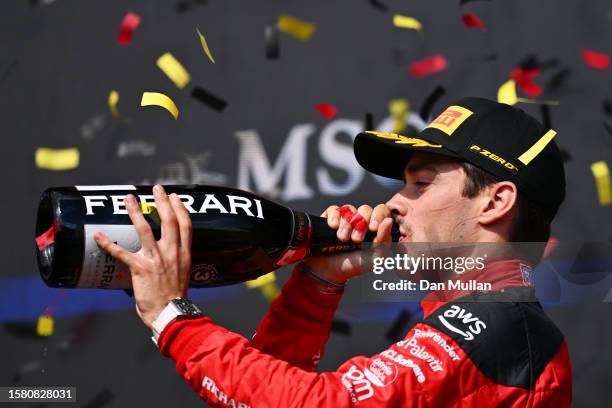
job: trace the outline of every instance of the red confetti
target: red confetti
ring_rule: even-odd
[[[559,240],[558,239],[554,237],[550,237],[548,241],[547,242],[542,258],[545,258],[549,256],[556,248],[559,242]]]
[[[478,28],[483,31],[485,30],[485,26],[482,20],[481,20],[474,14],[470,13],[462,15],[463,22],[466,28]]]
[[[541,70],[536,68],[536,69],[525,70],[519,67],[511,73],[511,77],[520,88],[524,92],[531,97],[537,97],[543,92],[543,88],[542,88],[533,81],[541,72]]]
[[[119,36],[118,34],[117,43],[120,45],[127,45],[131,43],[134,32],[140,23],[140,15],[130,12],[128,12],[124,17],[120,27]]]
[[[582,49],[582,54],[583,58],[587,65],[591,66],[592,68],[601,69],[606,69],[609,67],[610,59],[609,55],[593,51],[586,49]]]
[[[56,229],[55,226],[51,226],[46,232],[35,238],[36,243],[39,250],[40,251],[44,250],[47,247],[52,244],[54,244],[55,233]]]
[[[335,116],[337,112],[337,108],[329,104],[323,103],[316,105],[316,109],[321,115],[327,119],[331,119]]]
[[[447,59],[443,54],[438,54],[431,57],[426,58],[415,62],[410,65],[409,72],[412,77],[417,78],[422,78],[433,74],[446,69],[448,65]]]

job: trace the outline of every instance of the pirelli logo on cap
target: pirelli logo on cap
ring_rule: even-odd
[[[418,138],[409,137],[393,133],[388,133],[373,131],[365,131],[368,133],[384,139],[394,140],[398,144],[406,144],[410,145],[414,147],[421,147],[440,148],[443,146],[439,144],[433,144],[425,140]]]
[[[449,136],[452,136],[453,132],[468,118],[473,114],[473,112],[461,106],[450,106],[425,128],[435,128],[445,133]]]

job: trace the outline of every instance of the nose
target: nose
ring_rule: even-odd
[[[407,205],[403,202],[407,199],[398,192],[388,200],[386,204],[391,211],[393,218],[397,218],[399,216],[405,216],[407,213]]]

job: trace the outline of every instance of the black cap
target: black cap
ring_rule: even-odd
[[[386,177],[403,180],[405,166],[412,152],[419,151],[447,156],[468,162],[502,180],[512,181],[519,191],[541,207],[552,220],[565,196],[565,175],[562,156],[554,138],[556,131],[546,129],[535,119],[521,110],[509,105],[478,97],[466,97],[451,105],[414,137],[390,133],[368,131],[357,135],[354,144],[355,156],[360,165],[370,172]]]

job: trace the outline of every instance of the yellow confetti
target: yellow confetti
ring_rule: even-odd
[[[410,17],[397,14],[393,16],[393,22],[394,26],[401,28],[412,29],[419,31],[422,29],[422,24],[417,19]]]
[[[311,23],[304,21],[292,16],[286,15],[280,15],[277,24],[278,29],[290,35],[299,40],[306,41],[311,38],[315,31],[315,25]]]
[[[156,205],[151,203],[143,202],[142,201],[139,205],[143,214],[150,214],[156,209]]]
[[[111,91],[108,97],[108,101],[109,109],[113,117],[117,119],[121,118],[117,109],[117,105],[119,100],[119,93],[115,90],[111,90]]]
[[[610,172],[606,162],[602,161],[598,161],[591,164],[591,171],[595,179],[599,202],[603,206],[607,205],[612,204],[612,181],[610,177]]]
[[[510,105],[514,105],[519,102],[527,103],[531,103],[551,105],[559,105],[559,101],[552,100],[542,101],[535,100],[517,97],[516,84],[514,80],[509,80],[500,86],[498,90],[497,97],[497,101],[500,103],[504,103]]]
[[[171,54],[171,53],[167,52],[161,56],[157,60],[157,65],[175,84],[178,88],[183,89],[190,81],[190,75],[181,63]]]
[[[36,148],[35,159],[36,166],[42,169],[58,171],[76,169],[79,165],[79,157],[80,157],[78,148],[59,149],[43,148]]]
[[[269,273],[261,276],[254,280],[248,281],[245,283],[247,288],[251,289],[258,288],[270,283],[274,283],[276,281],[276,277],[275,272],[271,272]]]
[[[152,221],[158,225],[161,225],[161,220],[155,204],[153,203],[141,202],[139,205],[143,214],[145,215],[149,215]]]
[[[273,282],[274,283],[269,283],[259,288],[263,296],[270,302],[279,295],[280,291],[280,290],[277,284]]]
[[[51,336],[54,331],[54,320],[52,316],[48,315],[42,315],[38,317],[37,328],[37,334],[40,336]]]
[[[141,101],[141,106],[159,106],[165,108],[174,118],[176,121],[178,118],[179,112],[177,107],[173,101],[169,97],[164,94],[155,92],[144,92]]]
[[[197,28],[196,30],[197,32],[202,46],[205,53],[210,60],[214,63],[215,63],[214,59],[205,38]]]
[[[390,101],[388,107],[390,113],[394,121],[393,128],[393,133],[398,133],[402,131],[406,126],[406,116],[410,109],[410,103],[405,99],[396,99]]]

